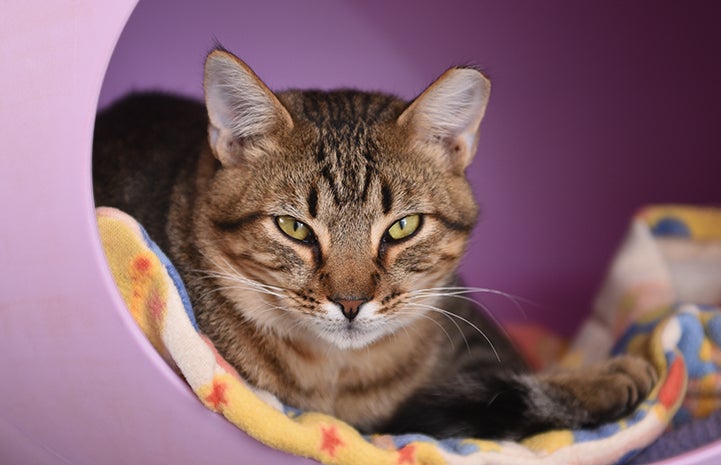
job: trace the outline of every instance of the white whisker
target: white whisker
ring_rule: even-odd
[[[515,307],[524,319],[528,319],[528,316],[520,303],[533,306],[539,305],[531,300],[498,290],[488,288],[453,286],[447,287],[439,287],[414,290],[407,293],[407,295],[415,297],[439,297],[446,296],[451,297],[455,296],[459,298],[465,294],[482,293],[501,296],[509,300]],[[472,302],[479,303],[471,298],[469,298]],[[485,311],[488,308],[483,307]]]
[[[253,290],[281,298],[287,297],[282,293],[287,291],[286,290],[275,286],[266,285],[242,276],[236,272],[234,273],[222,272],[211,270],[193,270],[193,272],[199,275],[197,279],[212,279],[223,280],[228,282],[243,285],[237,287],[240,289]],[[232,286],[228,286],[226,288],[232,288]]]
[[[211,257],[206,254],[201,252],[204,257],[220,270],[223,272],[220,272],[208,270],[196,270],[202,273],[207,274],[216,273],[221,276],[231,275],[232,276],[236,276],[262,287],[284,293],[285,289],[280,287],[264,284],[247,278],[239,273],[235,268],[225,257],[221,257],[223,264],[219,263]]]
[[[443,326],[439,322],[427,315],[421,314],[414,312],[394,311],[393,315],[409,315],[417,317],[421,317],[429,320],[439,327],[449,341],[451,348],[455,348],[455,345],[450,335]],[[465,337],[462,332],[460,328],[453,320],[446,316],[448,318],[455,324],[459,332],[465,341]],[[407,332],[407,325],[403,325],[402,328]],[[468,343],[466,339],[466,345],[468,348]]]
[[[245,277],[236,273],[222,273],[214,271],[195,270],[196,273],[201,273],[205,276],[198,277],[198,279],[224,279],[245,284],[252,287],[269,293],[274,292],[283,292],[286,290],[279,287],[263,284]]]
[[[254,287],[247,286],[231,285],[224,286],[216,286],[206,290],[199,297],[206,297],[210,294],[216,292],[230,290],[247,291],[251,291],[282,298],[284,296],[272,293],[269,293]]]
[[[500,321],[486,305],[468,296],[455,294],[446,294],[439,293],[435,294],[431,294],[418,296],[410,296],[409,301],[416,299],[431,297],[445,297],[463,300],[468,302],[481,309],[484,313],[504,335],[507,339],[511,340],[510,334],[506,330]]]
[[[409,302],[405,305],[420,307],[423,308],[446,315],[450,317],[456,318],[467,324],[477,331],[489,344],[498,362],[501,363],[501,359],[494,345],[488,336],[479,328],[473,323],[469,320],[461,316],[443,309],[430,305],[426,304],[422,304],[413,302]]]

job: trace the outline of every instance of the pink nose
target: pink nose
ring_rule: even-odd
[[[368,301],[365,299],[330,299],[335,303],[339,305],[343,314],[348,320],[349,322],[353,320],[358,314],[360,310],[361,305]]]

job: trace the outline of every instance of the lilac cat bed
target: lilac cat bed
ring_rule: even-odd
[[[134,0],[98,3],[90,0],[25,2],[12,0],[3,4],[0,32],[0,124],[4,149],[0,158],[0,209],[4,216],[0,240],[0,463],[15,464],[239,463],[290,464],[315,463],[265,447],[201,405],[182,380],[160,358],[125,310],[105,263],[97,233],[90,180],[92,127],[103,77],[114,46],[135,4]],[[604,23],[610,13],[599,14],[598,30],[609,29],[621,44],[611,55],[635,42],[642,50],[624,64],[646,66],[648,57],[660,57],[650,67],[653,78],[638,84],[639,89],[658,89],[689,76],[693,84],[672,87],[690,92],[682,98],[660,91],[662,106],[651,105],[651,94],[643,94],[643,104],[618,110],[610,104],[635,99],[631,90],[622,98],[607,94],[602,97],[608,105],[598,110],[605,122],[627,117],[629,132],[586,125],[587,97],[628,82],[621,66],[603,66],[596,49],[583,47],[586,61],[574,61],[564,68],[565,48],[553,54],[554,46],[580,44],[564,36],[567,24],[541,32],[537,19],[547,18],[534,8],[477,28],[468,23],[495,17],[458,8],[465,20],[447,27],[446,39],[469,30],[468,44],[506,44],[504,30],[517,35],[519,23],[530,33],[498,55],[524,64],[510,70],[508,61],[495,60],[497,106],[493,100],[484,134],[508,134],[508,140],[527,141],[534,150],[497,143],[483,165],[493,176],[474,175],[487,208],[485,240],[475,247],[471,262],[519,263],[520,254],[540,250],[527,269],[534,280],[545,275],[540,265],[554,258],[569,264],[579,253],[567,236],[554,239],[558,218],[575,217],[584,226],[592,215],[606,226],[596,231],[570,226],[570,231],[590,233],[593,245],[606,236],[605,245],[587,251],[599,261],[605,261],[630,212],[617,212],[621,198],[632,209],[640,199],[630,185],[638,186],[641,197],[717,200],[718,146],[713,138],[704,138],[704,121],[717,122],[712,114],[699,114],[714,94],[718,73],[710,60],[697,74],[693,65],[721,43],[712,36],[700,39],[710,45],[687,54],[682,41],[708,32],[703,17],[715,22],[715,14],[686,17],[688,8],[670,15],[669,7],[655,4],[624,5],[620,15],[634,26],[623,34]],[[420,46],[417,39],[407,48],[384,41],[383,22],[397,8],[410,15],[436,7],[419,1],[409,6],[385,5],[377,23],[368,19],[376,14],[356,2],[323,4],[338,16],[324,17],[318,27],[335,27],[339,49],[350,44],[339,39],[359,30],[343,22],[356,16],[371,36],[355,35],[352,42],[368,47],[331,66],[321,40],[311,33],[294,35],[274,50],[260,49],[250,61],[263,70],[271,61],[296,63],[301,43],[316,54],[316,67],[332,78],[331,68],[344,70],[344,85],[368,68],[377,81],[366,81],[370,88],[418,89],[447,64],[438,55],[461,48]],[[185,74],[169,66],[185,36],[202,49],[186,58],[199,67],[212,34],[202,29],[202,11],[220,18],[219,29],[240,34],[239,41],[251,48],[268,42],[245,36],[239,22],[249,14],[247,5],[235,1],[213,8],[206,6],[194,10],[184,4],[156,8],[156,27],[131,41],[137,52],[120,54],[119,62],[140,56],[145,62],[129,68],[138,73],[151,68],[165,69],[169,79]],[[626,155],[621,145],[640,155],[634,172],[631,156],[623,162],[631,174],[659,159],[672,160],[664,150],[685,153],[686,169],[670,162],[653,171],[664,190],[653,192],[648,177],[629,175],[635,181],[610,195],[602,177],[587,183],[557,168],[563,165],[574,173],[617,171],[605,157]],[[715,464],[721,460],[720,441],[673,460],[676,465]],[[689,35],[677,36],[660,26],[661,36],[650,26],[637,35],[629,33],[651,17],[672,18],[675,25],[692,24]],[[423,60],[383,63],[398,71],[390,83],[381,66],[367,67],[378,55],[390,54],[397,47],[403,55],[423,54]],[[482,275],[491,285],[514,291],[509,267],[498,266]],[[575,70],[596,70],[576,79],[577,88],[549,87],[550,82]],[[165,26],[180,16],[196,27],[166,34]],[[311,68],[287,78],[287,84],[311,84]],[[267,18],[278,17],[279,5],[258,3],[251,10],[265,12]],[[528,80],[529,71],[554,69],[548,81]],[[198,76],[189,71],[190,84],[177,84],[172,89],[196,92]],[[169,39],[171,53],[142,55]],[[538,205],[539,180],[555,189]],[[656,53],[646,37],[669,37]],[[693,145],[682,149],[664,137],[671,134]],[[159,86],[159,81],[144,82],[135,75],[125,84]],[[569,200],[574,189],[599,193]],[[553,15],[562,18],[578,16],[579,7],[568,4],[569,15]],[[254,21],[248,29],[269,28],[270,21]],[[521,170],[520,154],[530,155],[528,170]],[[521,47],[536,43],[544,50],[535,54]],[[547,245],[566,241],[565,253]],[[606,140],[623,140],[617,148],[602,145]],[[642,126],[655,116],[659,127]],[[484,4],[486,8],[503,13],[504,7]],[[528,231],[535,231],[535,241],[525,241]],[[458,63],[476,55],[453,56]],[[538,108],[559,110],[552,117]],[[566,114],[571,125],[557,125]],[[647,147],[639,140],[652,140],[655,145]],[[695,104],[684,113],[684,101]],[[606,72],[611,72],[613,85],[608,85]],[[443,22],[442,14],[427,16]],[[689,177],[673,182],[681,172]],[[286,84],[279,77],[271,85]],[[164,24],[159,38],[157,24]],[[512,106],[527,101],[528,107]]]
[[[158,352],[183,377],[203,404],[263,443],[331,465],[394,465],[398,463],[433,465],[464,465],[472,462],[493,465],[565,465],[572,462],[593,465],[625,464],[659,437],[669,425],[677,426],[694,418],[702,418],[721,405],[721,400],[715,395],[721,383],[721,369],[714,362],[721,353],[721,307],[707,303],[721,301],[721,209],[663,206],[644,210],[637,215],[608,275],[593,314],[558,363],[574,366],[616,354],[630,353],[648,359],[660,376],[655,388],[636,410],[621,420],[587,429],[548,431],[516,442],[460,437],[441,440],[417,434],[364,436],[344,422],[318,412],[304,412],[283,403],[270,393],[250,387],[216,350],[196,325],[190,300],[174,265],[133,218],[117,209],[98,207],[99,230],[108,262],[128,310]],[[543,350],[549,337],[540,330],[540,337],[535,339],[536,350]]]

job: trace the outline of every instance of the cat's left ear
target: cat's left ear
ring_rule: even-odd
[[[461,173],[471,163],[476,151],[480,124],[485,112],[490,92],[490,81],[479,71],[473,68],[451,68],[442,75],[411,103],[398,119],[398,124],[409,127],[416,141],[425,144],[440,145],[452,169]]]
[[[291,129],[293,125],[292,118],[286,109],[272,92],[244,62],[232,54],[222,49],[216,49],[207,56],[205,66],[204,87],[206,104],[209,118],[209,142],[214,155],[225,167],[240,165],[244,158],[248,143],[273,136],[277,131]]]

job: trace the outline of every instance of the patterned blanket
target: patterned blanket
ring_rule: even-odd
[[[661,205],[638,212],[611,268],[592,314],[564,355],[555,362],[576,367],[614,353],[632,353],[647,357],[660,373],[660,382],[645,401],[626,419],[594,429],[551,431],[517,442],[464,438],[441,440],[414,434],[395,436],[382,435],[364,436],[340,420],[315,412],[302,412],[247,384],[198,330],[184,285],[170,262],[133,218],[112,208],[97,209],[98,226],[110,268],[130,312],[155,348],[185,379],[201,401],[258,440],[270,446],[329,464],[411,464],[603,464],[626,463],[669,428],[709,415],[721,406],[721,215],[721,209]],[[541,353],[547,339],[541,330],[524,331],[524,345],[535,353]]]

